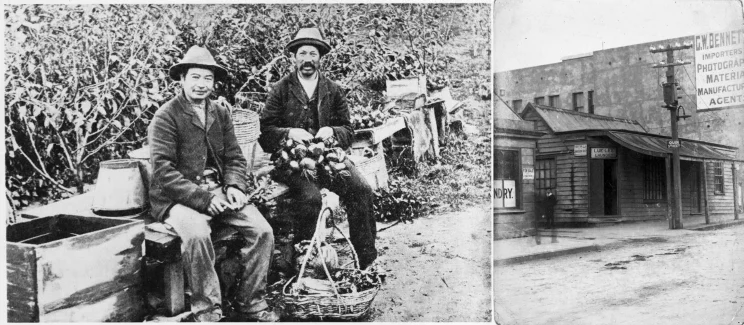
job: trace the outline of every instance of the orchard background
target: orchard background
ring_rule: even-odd
[[[49,202],[81,193],[96,180],[100,161],[124,158],[128,152],[143,146],[149,121],[159,106],[173,96],[178,87],[166,74],[191,45],[206,45],[229,72],[227,80],[219,84],[214,95],[235,104],[237,94],[250,94],[252,100],[263,101],[270,86],[293,68],[284,47],[300,27],[317,25],[334,49],[322,61],[323,71],[348,90],[347,97],[355,107],[365,107],[384,97],[385,81],[425,75],[431,80],[443,76],[452,80],[454,97],[470,94],[479,83],[489,80],[490,67],[487,56],[474,63],[468,58],[464,62],[452,55],[453,47],[490,48],[490,6],[486,4],[353,4],[319,5],[235,4],[227,5],[4,5],[5,28],[5,136],[6,188],[17,207]],[[394,180],[395,187],[412,180]],[[488,197],[485,189],[478,196]],[[464,143],[455,143],[454,149],[461,147]]]

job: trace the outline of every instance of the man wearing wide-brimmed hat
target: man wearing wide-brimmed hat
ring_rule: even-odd
[[[295,62],[295,70],[283,78],[272,88],[261,116],[261,133],[259,142],[265,152],[273,153],[277,151],[286,138],[298,141],[335,138],[339,146],[345,149],[350,147],[354,133],[350,120],[350,114],[342,88],[323,75],[320,68],[320,58],[331,50],[330,46],[322,37],[318,28],[302,28],[288,44],[286,48]],[[332,182],[315,183],[299,176],[281,180],[289,185],[292,193],[299,201],[295,206],[298,213],[296,223],[297,241],[311,238],[315,229],[315,221],[321,209],[322,201],[319,186],[325,187],[337,194],[345,204],[350,228],[350,239],[359,257],[362,269],[368,267],[377,257],[375,246],[376,226],[372,210],[374,194],[370,186],[362,175],[347,158],[345,165],[350,166],[351,177],[342,183]]]
[[[217,321],[222,318],[220,285],[214,265],[215,255],[210,234],[219,235],[235,230],[244,237],[247,244],[241,251],[243,267],[242,280],[236,299],[238,311],[244,320],[277,321],[279,316],[269,310],[265,299],[267,275],[274,243],[273,230],[253,204],[247,204],[246,191],[246,161],[237,142],[229,112],[226,108],[210,100],[216,81],[226,77],[227,71],[216,63],[213,57],[206,48],[195,46],[188,50],[181,62],[170,68],[170,78],[181,82],[182,90],[155,113],[148,131],[153,174],[150,186],[151,217],[172,227],[182,240],[181,248],[185,274],[191,290],[191,309],[197,321]]]

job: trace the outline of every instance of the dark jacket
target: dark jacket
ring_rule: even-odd
[[[230,114],[227,108],[207,100],[206,134],[201,122],[182,91],[180,94],[166,103],[156,112],[148,129],[148,141],[150,148],[150,156],[153,172],[149,193],[151,206],[151,216],[161,222],[169,208],[178,203],[205,214],[214,194],[198,186],[207,162],[207,154],[213,154],[212,159],[216,164],[225,186],[234,186],[246,193],[246,174],[247,163],[237,142]],[[207,150],[211,146],[212,150]]]
[[[307,97],[298,79],[297,72],[294,71],[279,81],[269,93],[266,105],[261,114],[260,122],[261,128],[261,134],[258,141],[265,152],[274,154],[280,147],[280,142],[286,138],[290,128],[299,128],[302,123],[302,111],[307,108]],[[347,149],[351,144],[354,132],[350,120],[350,114],[342,88],[319,73],[318,85],[316,89],[319,103],[318,108],[318,115],[319,127],[329,126],[333,128],[335,137],[340,147]]]

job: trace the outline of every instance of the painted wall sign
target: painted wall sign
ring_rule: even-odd
[[[581,144],[579,145],[574,145],[574,156],[586,156],[587,154],[587,145],[585,144]]]
[[[591,148],[591,158],[594,159],[616,159],[617,157],[617,149],[615,148]]]
[[[534,180],[534,169],[530,167],[526,168],[522,168],[522,173],[524,181],[525,180]]]
[[[695,35],[695,77],[697,92],[697,109],[702,110],[718,108],[744,104],[744,28],[719,32]]]
[[[516,207],[516,199],[517,195],[516,190],[516,180],[494,180],[493,186],[494,192],[494,208],[511,208]]]

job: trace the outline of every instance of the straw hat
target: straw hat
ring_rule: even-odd
[[[312,45],[316,47],[319,51],[321,56],[325,55],[331,50],[331,46],[323,39],[319,29],[315,27],[309,28],[303,28],[298,31],[293,40],[292,40],[287,44],[286,49],[291,53],[295,53],[297,49],[303,45]]]
[[[227,70],[221,66],[217,64],[214,58],[208,50],[204,47],[196,46],[192,46],[187,52],[179,63],[172,66],[169,70],[169,74],[172,79],[177,81],[180,80],[180,76],[190,68],[193,67],[197,67],[212,70],[215,75],[216,79],[220,79],[224,80],[227,75]]]

